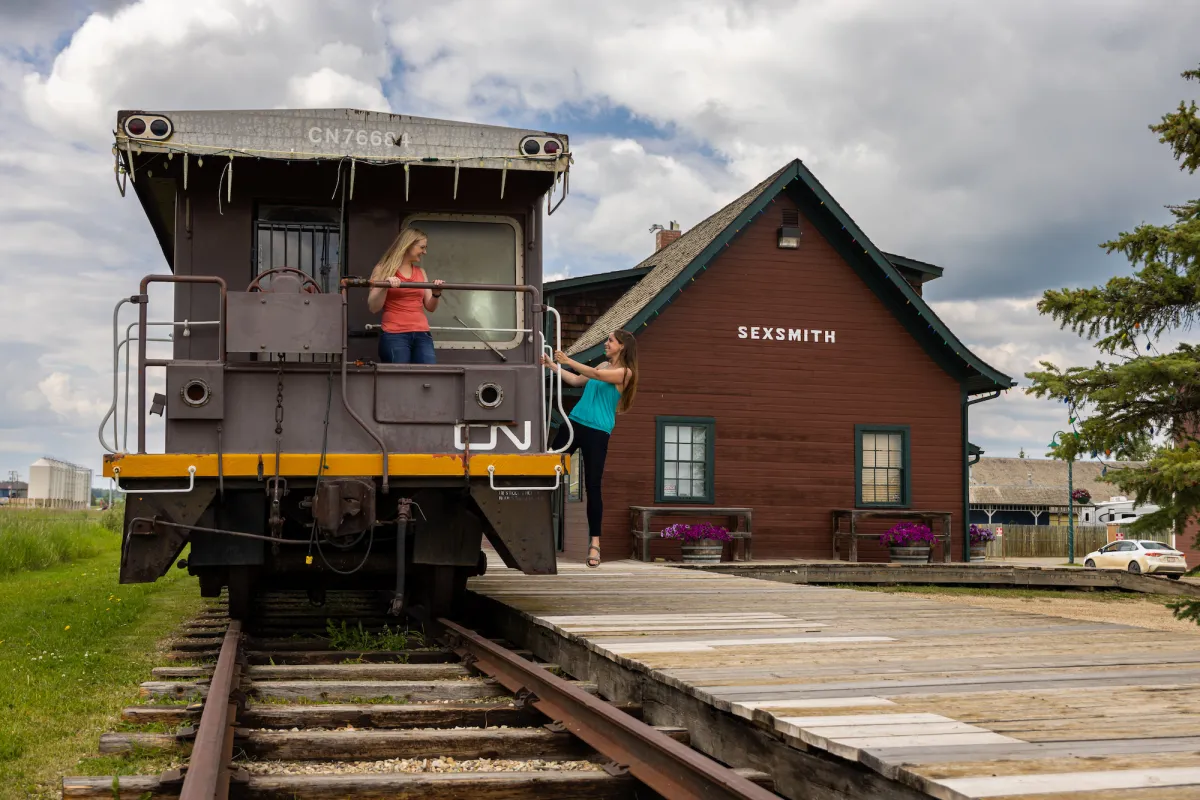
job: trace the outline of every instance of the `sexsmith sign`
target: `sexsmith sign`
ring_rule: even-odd
[[[836,331],[832,330],[753,326],[738,326],[738,339],[771,340],[775,341],[835,343],[835,338]]]

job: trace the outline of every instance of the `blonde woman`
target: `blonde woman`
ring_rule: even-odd
[[[371,280],[388,282],[391,288],[371,288],[368,297],[368,307],[373,314],[382,311],[382,330],[379,343],[379,359],[384,363],[435,364],[436,360],[432,338],[426,312],[432,313],[438,308],[441,289],[403,289],[404,283],[428,283],[428,277],[418,264],[427,249],[427,235],[417,228],[407,227],[401,231],[373,270]],[[435,279],[434,284],[441,285],[444,281]]]
[[[564,382],[573,387],[584,387],[583,395],[568,416],[574,432],[572,444],[581,451],[586,509],[590,540],[586,564],[594,569],[600,565],[600,538],[603,518],[602,479],[610,436],[616,422],[616,415],[629,411],[636,393],[639,375],[636,338],[627,331],[617,330],[608,337],[603,347],[608,361],[596,368],[574,361],[561,351],[556,351],[554,361],[543,355],[542,363],[553,370],[560,371]],[[567,445],[568,428],[564,425],[556,432],[551,449],[558,450]]]

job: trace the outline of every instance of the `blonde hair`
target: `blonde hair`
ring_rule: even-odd
[[[399,234],[383,255],[373,270],[371,280],[386,280],[396,275],[412,245],[421,240],[429,238],[424,232],[414,227],[406,227]]]

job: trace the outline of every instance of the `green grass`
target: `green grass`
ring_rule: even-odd
[[[93,557],[101,552],[106,542],[114,539],[114,534],[101,524],[101,516],[84,511],[70,512],[2,510],[0,514],[0,576],[10,575],[21,571],[46,569],[55,565]]]
[[[120,586],[117,581],[120,543],[118,537],[106,532],[96,539],[97,554],[72,563],[13,573],[0,578],[0,748],[0,798],[55,797],[63,774],[141,773],[147,763],[159,764],[162,755],[136,754],[126,757],[96,758],[99,734],[119,726],[119,709],[136,702],[138,683],[150,679],[149,669],[159,660],[156,641],[202,607],[195,579],[176,569],[156,583]]]
[[[928,585],[896,585],[874,586],[855,584],[836,584],[837,588],[889,593],[930,594],[952,596],[986,596],[1002,598],[1088,600],[1098,602],[1126,602],[1142,600],[1164,603],[1179,599],[1168,596],[1110,590],[1093,591],[1042,589]]]
[[[348,627],[346,621],[341,621],[340,625],[335,625],[332,620],[327,620],[327,631],[330,648],[334,650],[375,651],[405,650],[408,646],[410,636],[417,637],[415,633],[399,629],[393,630],[386,625],[380,634],[365,630],[360,621],[356,627]],[[420,636],[419,641],[424,645],[424,638]]]

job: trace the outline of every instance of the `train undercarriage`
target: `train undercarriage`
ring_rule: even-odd
[[[464,477],[449,485],[444,479],[392,478],[386,495],[375,476],[339,476],[327,478],[197,479],[188,493],[128,492],[126,503],[126,532],[122,556],[122,583],[155,581],[175,565],[198,577],[202,596],[216,597],[227,587],[231,616],[242,618],[253,612],[252,598],[259,589],[305,589],[314,603],[321,604],[327,589],[378,590],[393,615],[407,614],[424,621],[453,611],[470,577],[484,573],[488,563],[482,548],[485,539],[507,565],[531,575],[555,572],[555,558],[548,492],[491,488],[496,480]],[[162,488],[180,479],[142,479],[144,489]]]

